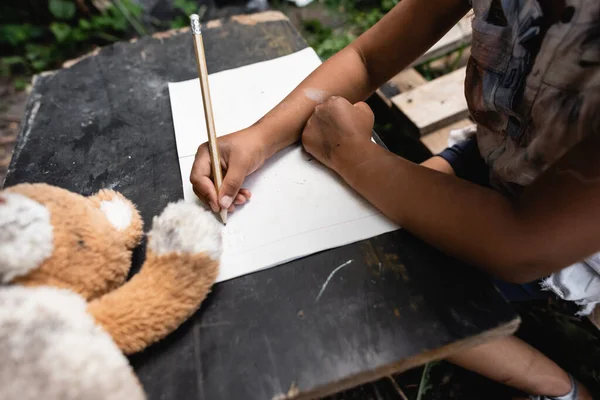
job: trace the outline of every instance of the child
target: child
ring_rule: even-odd
[[[210,178],[210,159],[206,144],[199,147],[191,177],[196,194],[216,212],[222,207],[232,211],[252,194],[241,186],[245,178],[278,151],[300,139],[308,152],[343,178],[354,189],[397,223],[442,251],[477,266],[504,281],[523,283],[546,278],[547,288],[576,291],[586,313],[595,303],[594,294],[585,292],[587,286],[598,286],[592,257],[600,248],[600,2],[591,0],[419,0],[403,0],[366,33],[324,63],[279,104],[254,125],[219,139],[220,152],[227,167],[222,190],[217,196]],[[466,71],[465,96],[477,128],[476,137],[416,166],[370,142],[373,114],[363,100],[434,44],[472,8],[474,12],[472,54]],[[587,390],[552,361],[514,336],[487,343],[451,357],[450,361],[518,389],[538,399],[592,399]],[[489,187],[460,179],[473,151],[489,169]],[[574,268],[587,273],[584,279],[566,280],[563,272]]]

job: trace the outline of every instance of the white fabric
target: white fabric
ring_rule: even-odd
[[[458,143],[463,141],[475,135],[477,128],[476,123],[468,126],[461,128],[450,130],[449,134],[448,143],[448,147],[451,147]]]
[[[224,228],[223,251],[218,282],[279,265],[291,260],[395,230],[399,227],[381,214],[333,173],[304,152],[300,145],[293,145],[269,159],[260,170],[248,177],[244,185],[252,191],[252,200],[229,215],[227,224]],[[276,105],[321,63],[313,49],[307,49],[276,59],[210,75],[209,82],[217,135],[221,136],[250,126]],[[192,189],[189,179],[197,147],[207,139],[199,80],[194,80],[168,84],[185,201],[198,201]]]
[[[581,306],[580,315],[587,315],[591,314],[595,306],[600,303],[600,251],[581,262],[572,265],[544,279],[542,284],[545,289],[551,290],[564,300],[572,301]]]

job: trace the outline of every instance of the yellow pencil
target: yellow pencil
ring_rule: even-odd
[[[223,181],[219,152],[218,153],[217,139],[211,102],[207,68],[199,17],[196,13],[190,16],[191,31],[193,36],[195,53],[203,102],[208,137],[209,149],[212,170],[215,187],[218,195]],[[220,213],[221,219],[225,225],[227,221],[227,209],[222,209]]]

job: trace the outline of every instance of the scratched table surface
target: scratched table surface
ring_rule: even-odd
[[[514,332],[520,321],[488,279],[474,270],[434,250],[402,229],[388,234],[300,259],[282,266],[217,284],[198,312],[169,337],[130,359],[150,399],[239,399],[312,398],[325,396],[447,356],[459,349]],[[168,203],[183,197],[170,107],[167,82],[197,78],[191,38],[188,31],[175,31],[103,48],[58,71],[36,77],[23,121],[23,126],[6,181],[6,187],[22,182],[45,182],[88,195],[108,186],[122,192],[138,205],[148,230],[152,220]],[[209,71],[215,72],[271,59],[305,48],[306,43],[283,14],[269,12],[208,23],[203,30]],[[145,244],[134,253],[134,270],[141,264]]]

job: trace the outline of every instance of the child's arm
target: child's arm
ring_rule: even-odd
[[[380,86],[422,54],[443,36],[468,10],[470,6],[466,0],[403,0],[374,26],[341,51],[326,61],[309,76],[277,106],[262,118],[257,124],[264,133],[264,137],[269,149],[267,157],[299,139],[302,129],[318,103],[333,95],[341,96],[352,102],[363,101]],[[318,90],[322,96],[314,96]]]
[[[305,124],[317,104],[333,95],[343,96],[353,102],[365,99],[382,84],[428,49],[468,11],[470,6],[467,0],[403,0],[374,26],[345,48],[325,62],[310,75],[278,105],[254,125],[242,131],[219,138],[219,147],[227,169],[219,199],[226,195],[229,200],[235,200],[245,177],[261,166],[264,161],[281,149],[297,141]],[[198,151],[191,177],[194,188],[199,197],[216,207],[217,195],[210,177],[210,163],[208,147],[203,144]]]
[[[351,186],[393,220],[427,242],[451,255],[476,265],[489,272],[509,281],[526,282],[542,277],[572,264],[600,250],[600,135],[592,136],[574,148],[526,189],[515,205],[500,194],[451,175],[412,163],[387,151],[370,141],[372,114],[364,103],[353,105],[342,98],[334,98],[317,107],[307,124],[302,137],[305,148],[319,160],[342,176]]]

